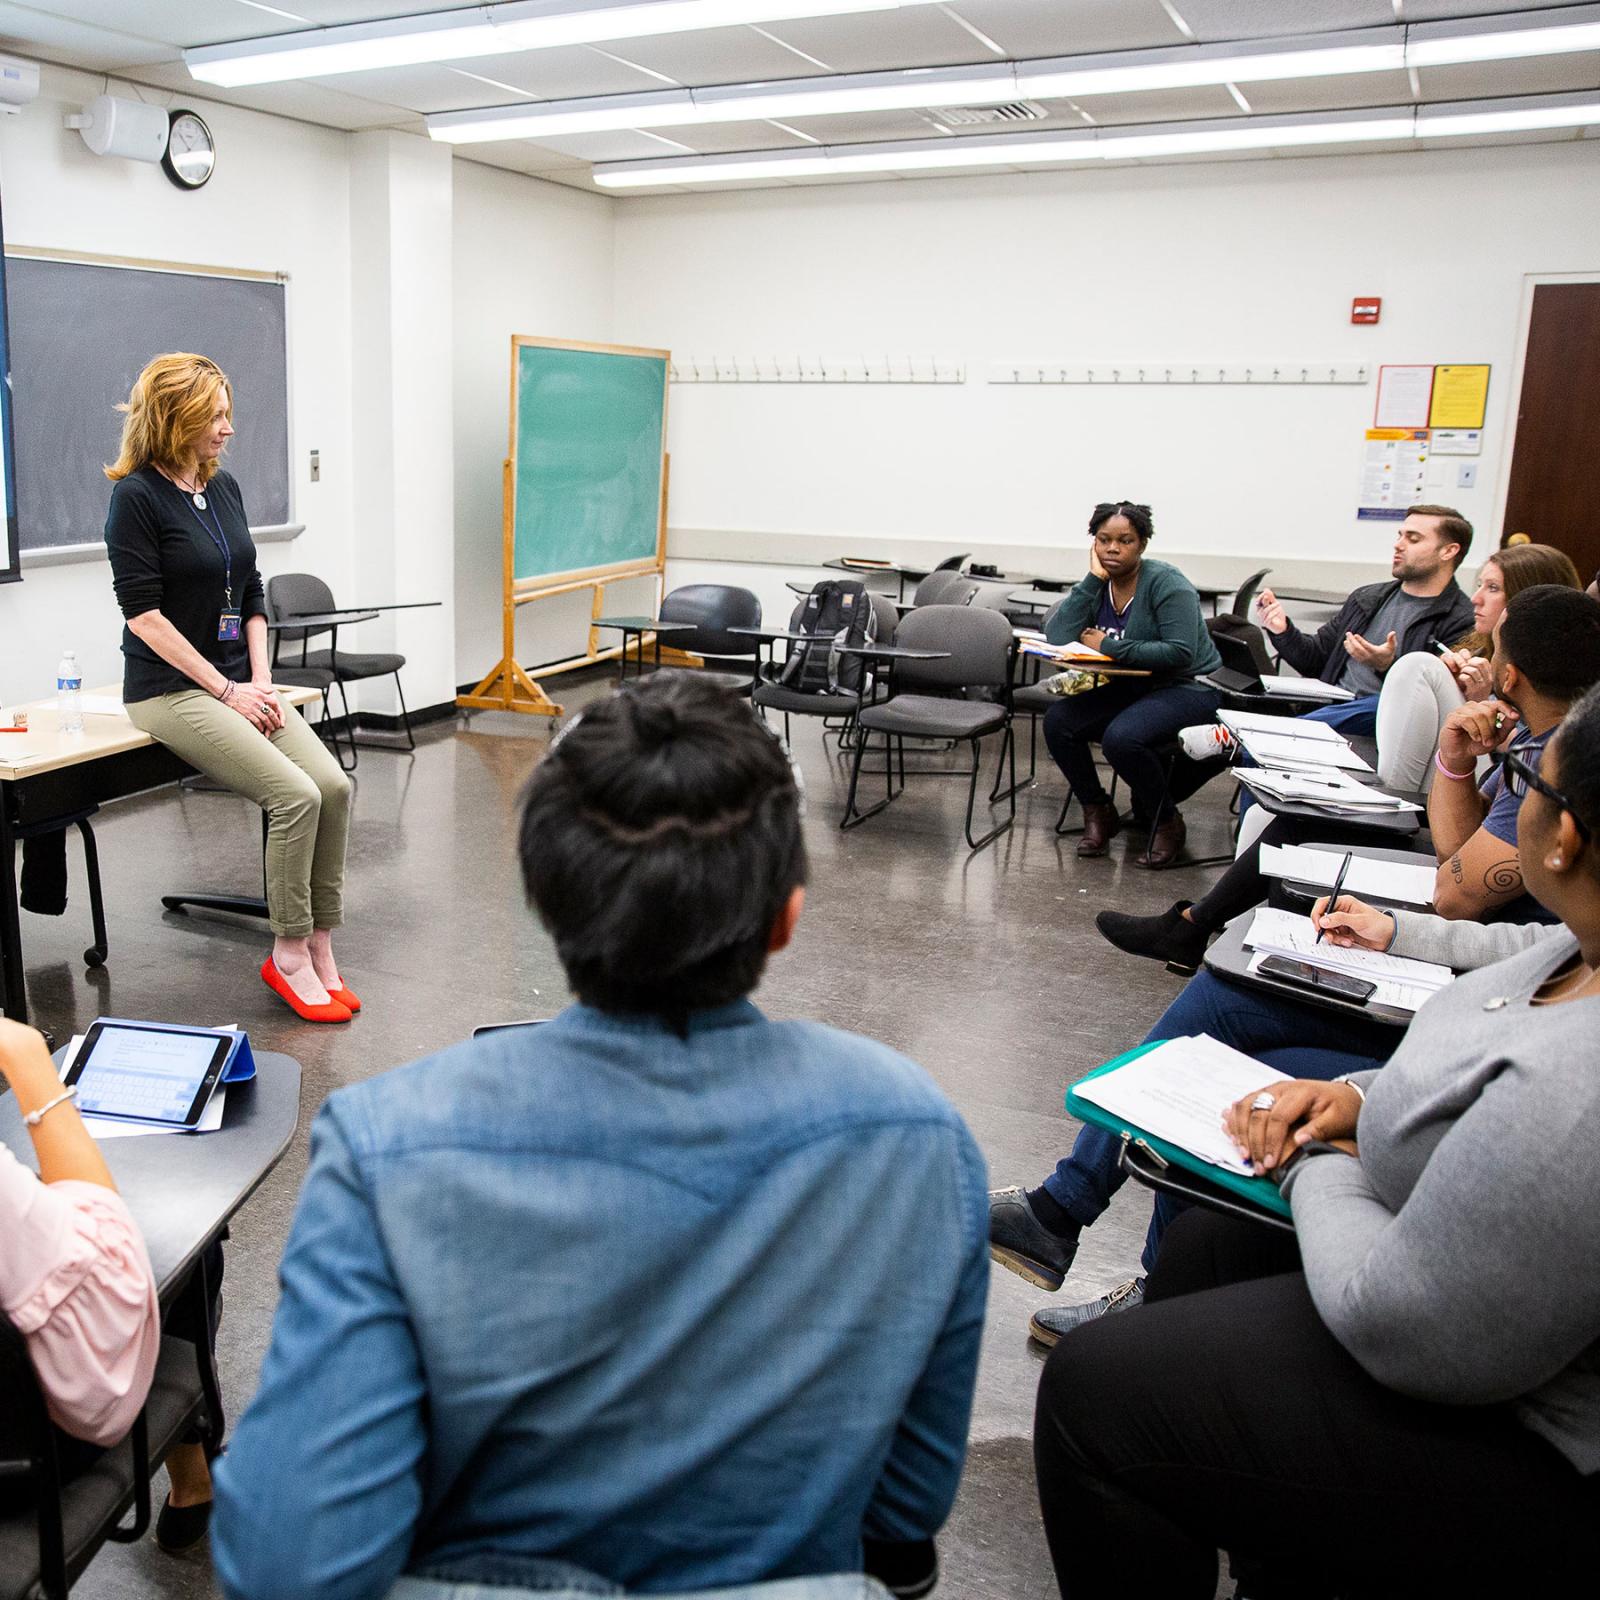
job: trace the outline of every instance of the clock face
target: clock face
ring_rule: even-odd
[[[194,112],[185,110],[171,113],[168,146],[163,165],[168,174],[181,188],[197,189],[211,177],[215,165],[216,149],[214,138],[205,122]]]

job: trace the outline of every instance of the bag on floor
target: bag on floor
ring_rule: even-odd
[[[802,606],[794,630],[814,636],[793,646],[778,678],[787,687],[806,693],[854,693],[862,686],[866,665],[863,657],[841,654],[841,648],[860,648],[876,641],[876,614],[863,583],[845,580],[828,580],[816,584]]]

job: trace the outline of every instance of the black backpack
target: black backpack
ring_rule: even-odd
[[[861,686],[866,665],[863,657],[838,654],[841,646],[859,648],[876,640],[876,616],[865,586],[858,581],[830,580],[817,583],[802,605],[794,631],[814,635],[814,639],[794,644],[777,680],[789,688],[809,693],[855,693]]]

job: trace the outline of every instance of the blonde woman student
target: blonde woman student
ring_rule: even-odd
[[[1420,651],[1399,658],[1386,675],[1377,708],[1376,734],[1380,777],[1404,790],[1421,791],[1432,787],[1433,757],[1444,721],[1469,700],[1487,699],[1493,692],[1492,658],[1497,627],[1509,600],[1523,589],[1546,583],[1579,588],[1580,578],[1568,555],[1552,547],[1527,541],[1501,548],[1483,563],[1472,599],[1475,632],[1442,652]]]
[[[130,720],[196,768],[258,804],[267,812],[266,893],[275,947],[260,969],[264,981],[302,1018],[317,1022],[348,1022],[361,1003],[341,980],[331,947],[331,930],[340,924],[351,787],[335,760],[297,711],[285,704],[272,687],[263,587],[239,485],[219,464],[232,428],[232,385],[217,365],[200,354],[176,353],[157,356],[140,372],[126,406],[120,454],[105,473],[114,482],[105,533],[117,600],[123,613],[124,699]]]

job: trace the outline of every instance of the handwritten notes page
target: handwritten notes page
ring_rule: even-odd
[[[1278,954],[1307,962],[1323,970],[1343,972],[1374,982],[1377,987],[1373,1002],[1413,1012],[1454,978],[1449,967],[1365,949],[1349,949],[1318,942],[1310,917],[1264,907],[1256,911],[1244,942],[1258,953],[1252,971],[1266,955]]]
[[[1188,1036],[1166,1041],[1122,1067],[1077,1085],[1073,1091],[1078,1098],[1094,1103],[1130,1125],[1184,1149],[1208,1163],[1242,1175],[1251,1171],[1220,1126],[1225,1109],[1239,1099],[1289,1076],[1207,1036]]]

